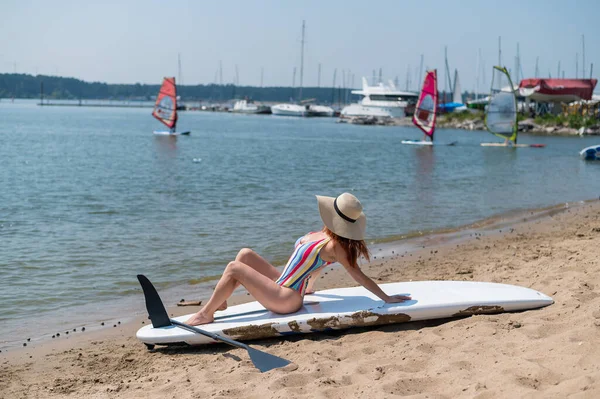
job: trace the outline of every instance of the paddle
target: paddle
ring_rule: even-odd
[[[170,319],[158,294],[155,288],[149,280],[143,275],[139,274],[137,277],[142,287],[144,293],[147,310],[151,321],[154,328],[164,327],[174,325],[189,331],[210,337],[214,340],[224,342],[228,344],[239,348],[246,349],[253,363],[262,373],[273,369],[283,367],[290,363],[288,360],[272,355],[250,347],[245,344],[217,334],[212,333],[190,325]]]

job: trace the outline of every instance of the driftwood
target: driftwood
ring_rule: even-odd
[[[193,300],[187,301],[183,299],[181,299],[177,304],[177,306],[200,306],[202,302],[201,300]]]

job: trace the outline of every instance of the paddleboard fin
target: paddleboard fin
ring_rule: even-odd
[[[154,328],[164,327],[172,325],[171,321],[159,295],[150,281],[143,275],[141,274],[137,275],[137,277],[142,287],[145,299],[146,307],[151,321]]]

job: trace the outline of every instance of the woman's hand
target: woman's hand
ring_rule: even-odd
[[[409,296],[401,295],[395,295],[391,296],[388,296],[385,300],[386,303],[399,303],[413,299]]]

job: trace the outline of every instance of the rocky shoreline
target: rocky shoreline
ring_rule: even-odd
[[[585,128],[573,128],[563,125],[538,124],[532,118],[518,122],[519,132],[527,132],[536,134],[557,135],[600,135],[600,121],[595,125]],[[361,125],[394,126],[414,126],[410,117],[401,118],[379,117],[368,116],[370,117],[360,117],[340,118],[337,123],[345,123]],[[441,128],[447,128],[467,130],[486,130],[484,122],[482,118],[464,119],[448,119],[443,116],[438,119],[437,126]]]
[[[536,124],[534,119],[526,119],[519,122],[518,127],[519,132],[528,132],[537,134],[558,135],[600,135],[600,122],[593,126],[586,128],[581,128],[577,129],[562,125],[544,125]],[[460,121],[458,120],[444,121],[443,119],[438,122],[438,127],[471,130],[486,130],[483,120],[479,119],[467,120]]]

